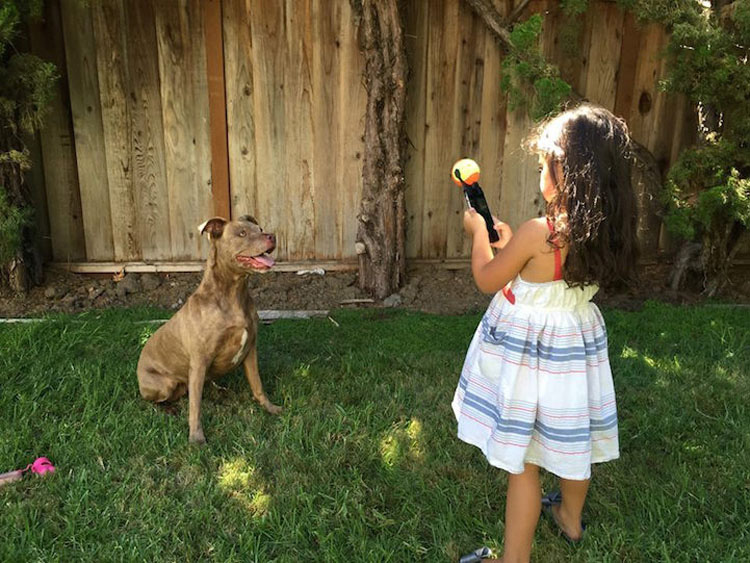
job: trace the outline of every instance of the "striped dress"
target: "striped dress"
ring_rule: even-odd
[[[495,296],[480,323],[471,342],[452,404],[458,423],[458,438],[480,448],[491,464],[516,474],[524,472],[524,463],[533,463],[565,479],[580,480],[589,478],[591,464],[619,458],[617,419],[614,388],[608,359],[606,327],[597,306],[589,301],[599,288],[595,286],[571,288],[562,280],[559,254],[556,258],[555,282],[528,283],[519,276],[506,289]]]

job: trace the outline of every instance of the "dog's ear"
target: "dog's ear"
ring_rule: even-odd
[[[227,220],[221,217],[214,217],[199,225],[198,229],[201,234],[206,234],[209,236],[209,240],[219,238],[222,236]]]
[[[245,221],[250,222],[256,225],[259,225],[259,222],[252,215],[246,214],[237,219],[240,221]]]

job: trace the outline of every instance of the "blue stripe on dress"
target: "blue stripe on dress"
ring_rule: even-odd
[[[486,343],[499,346],[511,352],[532,358],[558,362],[585,361],[593,356],[597,357],[599,352],[607,350],[607,337],[603,334],[595,337],[593,342],[584,342],[584,346],[557,347],[512,336],[505,332],[497,332],[496,327],[490,326],[483,318],[482,325],[482,340]]]
[[[591,431],[601,431],[616,426],[616,413],[604,420],[615,419],[604,427],[585,426],[574,428],[554,428],[537,420],[533,423],[517,419],[502,418],[498,407],[474,393],[466,392],[463,400],[463,404],[488,417],[495,423],[495,431],[529,437],[532,435],[532,429],[536,430],[540,435],[550,440],[562,443],[589,442],[591,435]]]

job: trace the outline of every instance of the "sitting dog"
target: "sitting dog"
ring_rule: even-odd
[[[273,266],[274,260],[267,254],[275,249],[276,241],[274,234],[264,233],[253,217],[246,215],[232,221],[214,217],[199,227],[199,231],[209,236],[210,248],[205,273],[199,286],[179,311],[152,335],[143,348],[137,367],[137,374],[140,392],[144,399],[158,403],[177,399],[187,392],[189,397],[189,441],[195,443],[205,443],[205,438],[200,419],[201,398],[205,381],[225,374],[242,364],[255,399],[270,413],[277,414],[283,410],[270,402],[264,392],[258,371],[256,344],[258,315],[248,289],[247,276],[254,272],[265,272]]]

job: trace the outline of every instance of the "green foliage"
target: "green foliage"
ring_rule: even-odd
[[[749,164],[746,152],[725,138],[707,144],[686,149],[670,171],[665,190],[665,203],[667,208],[666,225],[671,232],[687,240],[699,240],[712,232],[720,230],[736,221],[750,229],[750,179],[742,175],[736,166],[746,170]]]
[[[4,67],[0,67],[0,126],[7,129],[15,135],[19,132],[32,133],[41,127],[44,115],[54,95],[54,86],[58,77],[55,65],[44,61],[33,55],[26,53],[11,56]]]
[[[560,5],[561,9],[563,13],[566,17],[575,17],[585,13],[589,6],[589,0],[561,0]]]
[[[665,222],[672,233],[689,240],[701,240],[737,222],[750,229],[750,200],[750,111],[748,51],[750,47],[750,0],[735,0],[727,18],[721,19],[717,15],[697,17],[693,10],[684,9],[684,13],[672,16],[676,22],[667,51],[669,74],[662,86],[669,91],[684,94],[714,120],[704,124],[706,138],[703,144],[684,151],[671,170],[665,190],[668,213]]]
[[[697,23],[702,17],[703,8],[698,0],[617,0],[618,5],[624,10],[632,12],[640,22],[658,22],[670,28],[677,24],[684,22],[690,22]]]
[[[545,60],[539,45],[539,40],[542,30],[543,17],[539,14],[535,14],[525,21],[516,25],[511,32],[512,49],[503,60],[501,87],[508,95],[509,108],[513,110],[524,108],[534,120],[539,120],[558,111],[571,90],[570,85],[560,78],[559,69]]]
[[[563,16],[563,21],[559,33],[559,46],[564,54],[568,56],[577,56],[580,46],[578,41],[584,25],[584,18],[582,16],[587,11],[589,4],[589,0],[561,0],[560,5]]]
[[[24,244],[22,234],[32,215],[30,210],[23,201],[23,192],[18,184],[23,181],[22,173],[30,168],[30,161],[22,138],[22,134],[32,134],[41,127],[46,110],[53,96],[57,75],[56,67],[52,63],[46,62],[31,54],[20,52],[13,42],[22,30],[22,26],[27,19],[41,15],[43,0],[0,0],[0,263],[8,262]]]
[[[2,2],[0,5],[0,58],[4,54],[6,47],[12,40],[16,34],[20,20],[20,15],[14,2]]]
[[[10,204],[7,200],[4,189],[0,189],[0,263],[6,263],[14,258],[18,249],[22,244],[21,234],[24,226],[31,220],[31,213],[29,209],[22,209]]]

